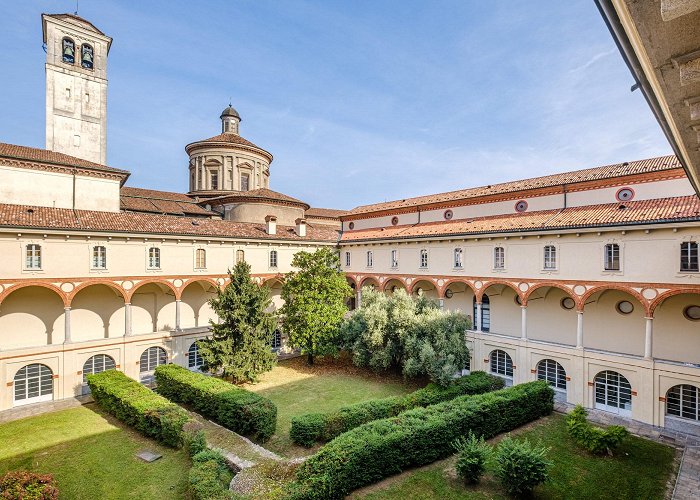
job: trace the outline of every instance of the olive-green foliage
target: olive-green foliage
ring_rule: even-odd
[[[188,474],[188,483],[191,496],[193,500],[218,500],[231,499],[232,495],[228,488],[231,477],[231,472],[225,459],[220,452],[212,450],[206,450],[198,453],[192,457],[193,465]]]
[[[448,386],[443,387],[433,384],[404,396],[396,396],[348,405],[330,413],[314,413],[293,417],[290,436],[295,443],[304,446],[311,446],[317,441],[328,441],[349,430],[370,421],[394,416],[408,409],[427,406],[449,400],[459,396],[479,394],[499,389],[504,386],[503,379],[481,372],[475,372],[467,376],[454,379]]]
[[[159,395],[117,370],[108,370],[100,373],[88,375],[88,381],[93,399],[103,409],[128,425],[133,427],[142,433],[172,447],[181,447],[184,443],[184,433],[183,428],[190,420],[188,413],[182,408]]]
[[[581,405],[577,405],[573,411],[567,417],[567,422],[568,432],[580,446],[595,454],[605,454],[612,455],[614,451],[629,434],[629,431],[624,427],[617,425],[610,426],[605,429],[594,426],[587,421],[587,412]]]
[[[307,357],[309,364],[313,364],[313,359],[315,355],[336,354],[338,347],[338,328],[347,310],[345,301],[352,293],[340,265],[337,253],[329,248],[321,248],[312,253],[302,251],[295,254],[291,265],[298,270],[286,273],[282,289],[281,296],[284,302],[281,312],[284,328],[288,335],[290,345],[301,350]]]
[[[268,439],[276,430],[277,406],[270,400],[220,379],[191,371],[173,364],[156,367],[155,374],[159,393],[172,401],[188,405],[193,409],[223,426],[240,434],[249,435],[264,440]]]
[[[515,496],[529,495],[536,486],[546,481],[548,477],[548,471],[552,464],[547,459],[548,448],[541,446],[537,447],[530,444],[529,440],[515,440],[508,436],[500,442],[495,454],[496,468],[496,475],[508,493]]]
[[[26,471],[11,471],[0,477],[0,499],[7,500],[54,500],[58,499],[59,491],[51,474],[39,474]]]
[[[327,444],[300,466],[297,472],[297,485],[290,490],[290,497],[298,499],[329,499],[342,498],[352,490],[371,484],[391,475],[399,473],[409,468],[428,464],[452,454],[454,440],[472,431],[478,436],[489,438],[517,427],[550,413],[553,408],[553,390],[546,382],[536,381],[480,395],[459,397],[452,400],[423,408],[409,410],[395,417],[369,422],[339,436]]]
[[[453,446],[457,454],[457,460],[455,466],[458,476],[468,484],[473,484],[478,483],[486,468],[486,464],[492,452],[491,446],[484,442],[483,436],[478,437],[470,430],[468,436],[459,438],[454,441]]]
[[[465,332],[471,327],[471,321],[465,314],[440,310],[435,302],[422,297],[415,299],[402,290],[398,290],[390,296],[364,287],[361,307],[341,324],[341,333],[344,347],[352,351],[355,365],[369,367],[375,370],[400,369],[406,377],[428,376],[432,381],[442,385],[448,385],[455,374],[466,366],[469,354],[464,337]]]
[[[229,273],[230,281],[223,290],[217,290],[217,296],[208,302],[219,318],[218,322],[210,321],[211,337],[197,341],[199,352],[203,359],[206,368],[213,371],[222,370],[224,377],[229,377],[237,383],[257,380],[258,375],[272,369],[276,362],[276,354],[271,351],[271,342],[276,324],[274,316],[266,311],[270,304],[269,290],[256,284],[250,276],[250,266],[242,260]]]

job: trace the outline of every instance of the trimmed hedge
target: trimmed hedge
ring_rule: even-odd
[[[550,413],[553,408],[553,390],[546,382],[536,381],[481,395],[459,397],[443,403],[407,411],[395,417],[370,422],[343,434],[327,444],[300,466],[297,472],[297,482],[290,492],[289,498],[302,499],[331,499],[342,498],[353,490],[371,484],[412,467],[424,465],[453,454],[452,442],[472,430],[476,435],[488,438],[513,429]]]
[[[228,489],[230,480],[233,475],[224,457],[220,452],[212,450],[206,450],[195,454],[192,458],[193,465],[188,474],[188,483],[191,496],[193,500],[219,500],[230,499],[234,496]]]
[[[144,434],[172,447],[181,447],[184,443],[184,426],[191,420],[189,414],[182,408],[159,395],[117,370],[108,370],[100,373],[88,375],[88,383],[90,387],[92,396],[99,406],[126,424],[135,428]]]
[[[396,396],[349,405],[330,413],[314,413],[293,417],[290,433],[291,439],[297,444],[310,447],[317,441],[329,441],[341,434],[370,421],[391,417],[409,409],[428,406],[450,400],[459,396],[480,394],[503,388],[504,380],[480,371],[457,379],[447,387],[440,387],[433,384],[404,396]]]
[[[194,410],[227,428],[240,434],[249,435],[264,440],[268,439],[276,430],[277,406],[268,399],[217,378],[194,372],[179,366],[171,364],[158,366],[155,371],[158,393],[172,401],[188,405]]]

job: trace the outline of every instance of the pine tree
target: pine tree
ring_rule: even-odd
[[[284,328],[288,335],[290,345],[300,348],[307,356],[307,363],[312,366],[315,355],[337,352],[338,345],[338,328],[347,310],[345,302],[352,292],[341,269],[337,253],[328,248],[322,248],[313,253],[299,252],[293,256],[292,266],[298,269],[287,274],[282,287],[282,296],[284,304],[281,310]]]
[[[217,291],[217,296],[208,302],[218,316],[219,322],[211,321],[211,337],[198,341],[199,351],[208,369],[214,371],[222,370],[224,377],[230,378],[236,383],[255,381],[258,375],[272,369],[276,362],[276,354],[271,351],[271,342],[276,324],[275,316],[266,311],[270,304],[269,290],[255,283],[250,276],[250,266],[241,260],[229,273],[230,282],[224,289]]]

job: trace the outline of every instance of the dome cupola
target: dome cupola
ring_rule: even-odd
[[[220,116],[222,123],[222,133],[230,133],[239,134],[239,124],[241,120],[240,116],[236,109],[235,110],[230,103],[229,106],[223,110]]]

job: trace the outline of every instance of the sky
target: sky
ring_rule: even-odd
[[[128,186],[184,192],[188,189],[186,144],[221,133],[220,112],[231,102],[242,116],[241,135],[274,155],[270,187],[319,207],[347,209],[362,205],[668,154],[672,151],[639,91],[630,92],[633,80],[592,0],[453,0],[322,0],[120,1],[80,0],[78,13],[114,39],[109,56],[107,164],[131,171]],[[45,147],[45,81],[40,14],[74,12],[75,0],[1,0],[0,5],[0,111],[0,142]]]

